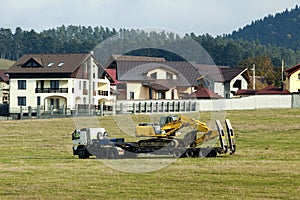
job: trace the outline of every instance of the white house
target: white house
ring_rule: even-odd
[[[99,64],[92,54],[26,54],[19,59],[6,73],[9,74],[10,80],[10,113],[17,113],[20,111],[20,107],[25,107],[38,108],[45,112],[52,110],[59,112],[61,110],[75,110],[79,107],[93,107],[103,101],[112,101],[115,99],[110,94],[109,80],[101,75],[104,71],[103,67]]]

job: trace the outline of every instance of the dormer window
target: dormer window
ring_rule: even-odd
[[[25,64],[25,67],[39,67],[39,64],[34,61],[35,60],[31,60]]]
[[[155,73],[150,74],[150,77],[154,79],[157,79],[157,72],[153,72]]]
[[[31,58],[24,63],[21,67],[42,67],[42,65],[39,59],[33,57]]]
[[[173,74],[172,74],[168,72],[166,74],[166,79],[169,80],[173,80]]]
[[[58,65],[58,67],[62,67],[64,64],[64,62],[60,62]]]

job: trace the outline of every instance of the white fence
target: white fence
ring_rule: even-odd
[[[251,109],[274,108],[292,108],[294,103],[293,104],[293,99],[296,99],[291,95],[258,95],[252,96],[239,98],[225,99],[217,99],[185,100],[157,100],[149,101],[151,100],[137,101],[117,101],[115,107],[115,113],[136,113],[169,112],[199,111],[209,111],[232,110],[247,110]]]

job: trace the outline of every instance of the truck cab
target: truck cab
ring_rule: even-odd
[[[118,157],[124,154],[124,150],[116,145],[117,141],[119,143],[123,141],[124,143],[124,138],[116,138],[110,139],[105,129],[106,128],[83,128],[81,129],[77,129],[72,133],[73,151],[73,155],[78,155],[78,157],[84,159],[84,158],[88,158],[90,156],[94,156],[102,158],[113,157]]]

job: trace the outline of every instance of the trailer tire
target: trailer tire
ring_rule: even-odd
[[[174,150],[173,153],[173,157],[176,158],[180,158],[182,156],[182,152],[179,150]]]
[[[176,139],[174,139],[170,141],[169,145],[172,149],[173,147],[174,149],[179,147],[179,141]]]
[[[200,148],[199,150],[198,157],[203,158],[207,157],[209,153],[207,148]]]
[[[185,153],[185,156],[189,158],[192,157],[194,157],[194,151],[191,149],[187,149]]]
[[[86,149],[83,147],[84,148],[79,148],[78,151],[78,155],[79,159],[84,159],[88,158],[88,154]]]

